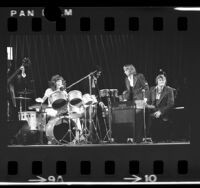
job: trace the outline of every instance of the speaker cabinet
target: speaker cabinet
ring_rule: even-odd
[[[112,106],[112,126],[111,124],[112,132],[112,138],[114,138],[115,142],[120,143],[127,143],[127,139],[130,138],[134,138],[135,136],[135,106],[128,102],[120,102]]]

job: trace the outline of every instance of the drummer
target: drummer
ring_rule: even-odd
[[[62,76],[58,75],[54,75],[49,82],[49,88],[47,88],[44,94],[43,98],[36,98],[36,102],[43,103],[48,99],[48,106],[51,107],[52,107],[51,101],[50,98],[53,93],[57,91],[61,91],[65,94],[66,98],[66,101],[68,101],[68,94],[65,89],[66,89],[66,82],[63,78]],[[62,114],[62,113],[66,113],[68,109],[67,105],[66,105],[61,108],[57,110],[55,110],[52,108],[48,115],[51,117],[49,118],[54,118]],[[79,139],[80,135],[82,135],[82,129],[81,125],[80,120],[79,118],[74,118],[76,119],[72,119],[75,121],[77,128],[77,129],[76,133],[75,138],[76,136],[75,141]]]
[[[44,103],[46,100],[47,98],[48,100],[48,106],[51,107],[52,105],[50,101],[50,96],[56,91],[63,91],[64,94],[65,92],[66,97],[66,101],[68,95],[65,89],[66,87],[66,82],[63,78],[63,77],[57,74],[57,75],[52,76],[51,80],[49,82],[49,88],[47,88],[44,94],[43,98],[36,98],[36,102]]]

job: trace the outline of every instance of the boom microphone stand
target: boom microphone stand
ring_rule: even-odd
[[[99,72],[100,71],[96,70],[92,72],[87,75],[79,80],[75,82],[66,88],[67,89],[68,89],[82,81],[88,78],[89,84],[89,92],[91,96],[92,92],[92,77],[94,74]],[[90,103],[89,108],[89,126],[91,129],[92,125],[92,110],[91,106],[92,107]],[[84,122],[86,123],[86,121]],[[86,124],[85,125],[86,128]]]

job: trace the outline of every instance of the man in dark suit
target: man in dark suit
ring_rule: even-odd
[[[157,141],[164,140],[168,139],[170,135],[169,122],[169,112],[172,107],[173,107],[174,103],[174,97],[173,88],[170,87],[166,85],[167,80],[164,74],[159,74],[156,78],[156,83],[157,85],[151,88],[150,89],[148,97],[147,106],[149,108],[148,129],[148,135],[152,137],[153,141]]]
[[[147,93],[149,89],[149,87],[147,81],[145,79],[144,75],[140,73],[137,73],[135,68],[132,64],[130,65],[125,65],[123,68],[125,73],[127,77],[125,78],[126,94],[126,99],[129,100],[143,100],[143,88],[145,91],[145,93]]]
[[[138,104],[142,104],[144,99],[145,97],[146,99],[149,89],[149,87],[147,82],[145,79],[144,75],[140,73],[137,73],[135,67],[131,64],[129,65],[125,65],[123,68],[126,75],[125,82],[126,90],[124,93],[124,98],[130,101],[132,101],[136,104],[135,123],[135,136],[134,141],[137,143],[143,142],[142,141],[144,137],[144,126],[143,121],[144,123],[143,111],[142,107],[137,105]]]

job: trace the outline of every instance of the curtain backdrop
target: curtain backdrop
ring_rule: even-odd
[[[146,34],[140,32],[132,34],[78,34],[74,35],[70,34],[34,35],[14,35],[10,37],[10,46],[14,46],[14,56],[13,65],[16,69],[21,64],[24,57],[29,57],[32,63],[32,65],[26,69],[27,76],[22,82],[19,78],[15,84],[16,89],[21,90],[25,87],[34,90],[34,97],[42,97],[45,90],[48,86],[48,80],[55,74],[59,74],[63,76],[68,86],[78,80],[100,67],[102,70],[102,74],[98,81],[99,89],[108,88],[118,89],[120,94],[125,90],[123,66],[125,64],[133,64],[136,68],[137,72],[143,73],[150,86],[155,85],[155,77],[161,67],[167,74],[168,80],[168,85],[180,89],[183,84],[187,82],[187,76],[188,64],[185,59],[187,55],[187,38],[184,38],[182,34],[175,32],[172,36],[170,32],[164,32],[158,33],[154,32]],[[85,80],[70,89],[72,90],[77,89],[84,93],[89,92],[88,83],[88,79]]]

